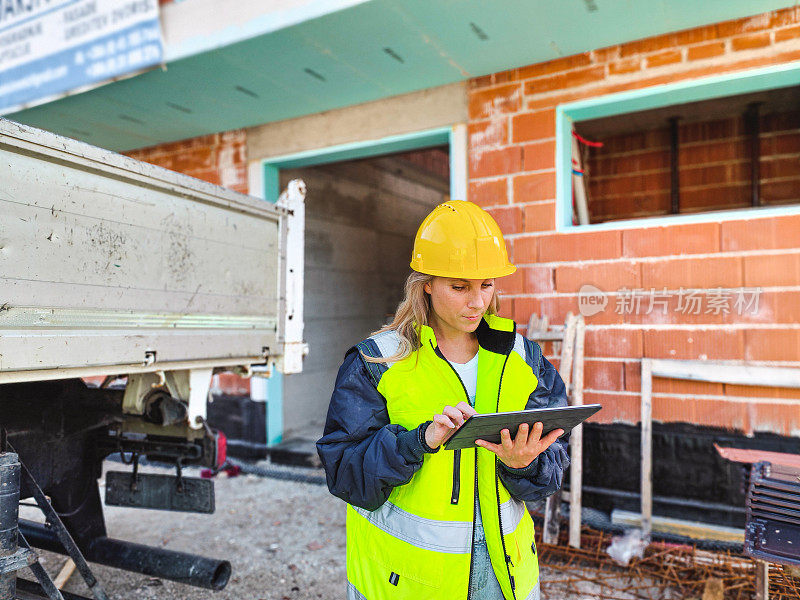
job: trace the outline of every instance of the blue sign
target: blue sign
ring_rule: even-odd
[[[71,91],[75,91],[149,68],[160,63],[163,58],[163,47],[157,0],[0,0],[0,114],[13,112]]]

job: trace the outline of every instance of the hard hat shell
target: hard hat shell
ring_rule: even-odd
[[[469,201],[452,200],[437,206],[422,222],[416,236],[410,265],[415,271],[436,276],[469,279],[485,279],[501,277],[515,272],[516,267],[509,262],[503,235],[494,219],[485,211]]]

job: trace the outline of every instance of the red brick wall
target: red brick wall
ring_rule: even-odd
[[[604,137],[595,135],[591,140],[603,142],[602,148],[588,148],[587,175],[590,222],[594,223],[611,220],[670,214],[670,131],[667,125],[661,128]],[[750,148],[743,115],[721,119],[681,124],[678,129],[679,147],[678,157],[679,171],[680,213],[686,213],[747,207],[751,205],[751,185]],[[765,114],[760,118],[760,196],[762,205],[774,205],[800,202],[800,111]]]
[[[605,94],[800,59],[800,8],[795,7],[749,18],[669,34],[473,79],[469,91],[470,172],[469,199],[488,208],[503,229],[519,272],[498,282],[505,294],[504,311],[524,325],[532,312],[548,315],[553,323],[563,322],[568,311],[578,312],[578,291],[585,282],[611,293],[607,310],[587,318],[585,401],[604,404],[598,421],[638,421],[640,358],[730,359],[779,362],[800,367],[800,215],[647,228],[555,234],[555,108],[558,104]],[[746,432],[765,430],[800,436],[800,391],[696,383],[657,379],[654,383],[654,419],[734,428]],[[742,286],[763,286],[757,313],[684,314],[676,310],[679,288],[700,288],[705,310],[715,287],[736,288]],[[660,289],[665,286],[671,292],[667,314],[658,309],[646,314],[617,314],[615,290],[625,288]],[[544,350],[554,359],[551,343]]]
[[[235,130],[139,149],[126,153],[128,156],[172,170],[187,174],[193,177],[232,189],[242,193],[247,193],[248,189],[247,173],[246,134],[245,130]]]

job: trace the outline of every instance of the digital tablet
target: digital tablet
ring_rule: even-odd
[[[601,404],[590,404],[588,405],[535,409],[512,412],[505,412],[474,415],[466,420],[463,424],[449,439],[444,445],[445,450],[455,450],[475,447],[475,440],[480,439],[497,444],[501,441],[500,433],[502,429],[508,429],[513,440],[517,433],[518,427],[524,423],[528,423],[531,429],[536,422],[543,422],[542,437],[554,430],[559,428],[567,432],[601,409]]]

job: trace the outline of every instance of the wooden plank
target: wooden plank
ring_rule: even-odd
[[[769,563],[764,561],[756,561],[755,594],[756,600],[768,600],[769,596]]]
[[[750,366],[741,364],[710,363],[706,361],[672,360],[657,359],[652,361],[652,375],[658,377],[662,377],[734,384],[796,388],[800,388],[800,369],[763,366]]]
[[[72,559],[73,558],[68,558],[55,579],[54,584],[57,589],[61,590],[68,581],[74,572],[76,567],[76,565]]]
[[[643,359],[641,366],[641,493],[642,535],[644,540],[649,540],[652,528],[652,363],[651,359]]]
[[[557,493],[546,498],[545,508],[543,535],[543,542],[547,544],[557,544],[559,535],[560,521],[561,495]]]
[[[571,455],[570,482],[570,506],[569,545],[575,548],[580,548],[580,541],[582,498],[582,460],[583,452],[582,425],[579,425],[572,430],[570,441]],[[574,352],[575,356],[574,369],[574,381],[571,405],[578,406],[583,405],[584,361],[584,350],[585,324],[583,316],[579,315],[576,320],[574,339]]]
[[[534,332],[533,335],[527,334],[526,333],[526,337],[531,340],[538,341],[561,341],[564,339],[565,333],[560,331],[548,331],[546,332]]]
[[[560,363],[558,371],[561,376],[566,388],[568,394],[571,398],[572,369],[574,348],[575,330],[577,321],[570,311],[566,317]]]
[[[526,335],[527,338],[533,340],[542,340],[542,336],[546,336],[554,332],[548,332],[549,318],[545,315],[540,318],[537,313],[532,313],[527,324]],[[563,332],[561,332],[558,339],[563,339]]]
[[[569,395],[569,387],[571,379],[571,367],[574,342],[575,320],[571,312],[567,314],[564,330],[559,334],[563,340],[561,359],[559,370]],[[543,535],[545,543],[557,544],[560,526],[560,513],[561,497],[557,500],[552,496],[546,499]],[[541,322],[534,313],[529,322],[529,332]],[[541,337],[530,338],[530,334],[528,339],[541,339]],[[534,331],[534,336],[541,335]]]
[[[575,196],[575,211],[577,214],[579,224],[584,225],[589,224],[588,205],[586,183],[586,177],[580,174],[573,172],[572,179],[572,185]],[[572,136],[572,159],[577,162],[578,169],[583,170],[583,161],[580,144],[575,136]]]
[[[716,443],[713,444],[720,456],[730,461],[742,463],[750,465],[764,461],[769,462],[774,465],[789,466],[800,470],[800,455],[754,449],[726,447],[721,447]]]

